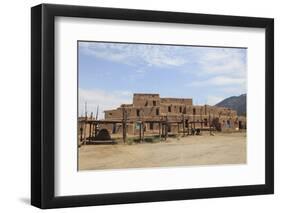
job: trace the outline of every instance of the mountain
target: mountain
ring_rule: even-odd
[[[239,96],[234,96],[227,98],[220,102],[215,105],[216,106],[230,108],[234,110],[236,110],[238,115],[246,115],[246,94],[243,94]]]

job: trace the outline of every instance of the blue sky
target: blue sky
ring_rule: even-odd
[[[118,43],[90,42],[80,42],[78,43],[79,65],[79,115],[84,112],[84,104],[87,100],[88,111],[96,112],[96,109],[99,104],[99,117],[103,119],[103,110],[111,109],[117,107],[122,103],[132,103],[132,93],[159,93],[161,97],[193,98],[194,104],[208,104],[212,105],[228,97],[235,95],[239,95],[246,92],[247,60],[247,49],[241,48],[224,48],[185,46]]]

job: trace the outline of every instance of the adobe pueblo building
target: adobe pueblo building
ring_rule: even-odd
[[[105,128],[112,134],[118,133],[122,134],[124,130],[128,135],[137,135],[144,131],[147,134],[157,134],[162,135],[164,130],[166,135],[171,134],[183,133],[184,134],[194,134],[195,130],[201,132],[206,130],[209,131],[237,131],[241,129],[246,129],[246,117],[242,116],[238,116],[236,111],[227,108],[205,105],[201,106],[197,105],[193,105],[192,99],[188,98],[161,98],[159,94],[133,94],[133,104],[123,104],[116,109],[108,110],[105,111],[105,119],[99,124],[99,128]]]

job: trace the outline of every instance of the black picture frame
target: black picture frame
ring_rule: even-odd
[[[70,207],[114,204],[148,202],[221,197],[269,194],[274,193],[274,20],[270,18],[264,18],[233,16],[200,14],[172,12],[108,8],[96,7],[74,6],[46,4],[42,4],[31,8],[31,204],[37,207],[45,209],[50,208]],[[103,194],[63,196],[56,197],[54,194],[55,184],[54,156],[55,146],[54,141],[55,125],[55,85],[54,52],[55,48],[54,39],[54,21],[57,16],[70,17],[93,18],[138,21],[191,24],[246,27],[257,28],[264,28],[266,36],[265,61],[265,92],[266,108],[265,113],[266,117],[265,140],[265,184],[257,185],[235,186],[229,186],[209,188],[185,189],[154,191]]]

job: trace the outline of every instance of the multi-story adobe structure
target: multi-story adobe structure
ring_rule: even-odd
[[[115,109],[105,111],[105,121],[114,121],[121,120],[125,118],[127,122],[127,134],[138,134],[138,123],[142,121],[146,133],[159,133],[161,122],[163,120],[169,121],[168,132],[175,133],[180,131],[184,131],[184,127],[178,123],[183,120],[185,121],[185,128],[191,128],[195,129],[208,130],[212,127],[218,131],[235,131],[246,128],[246,116],[238,116],[236,111],[228,108],[205,105],[193,105],[193,102],[191,98],[161,98],[159,94],[133,94],[133,104],[123,104],[119,107]],[[111,133],[122,133],[122,124],[114,123],[110,124],[101,124],[100,128],[106,128]]]

